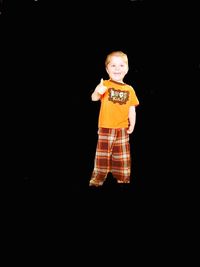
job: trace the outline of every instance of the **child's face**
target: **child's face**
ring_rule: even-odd
[[[112,57],[106,68],[106,70],[110,78],[111,79],[117,82],[123,82],[123,79],[126,74],[127,74],[128,70],[128,66],[127,64],[122,57],[118,56],[112,56]]]

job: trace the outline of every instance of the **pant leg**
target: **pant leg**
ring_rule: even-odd
[[[129,134],[127,133],[127,129],[123,128],[124,129],[118,129],[116,138],[112,148],[111,167],[111,171],[113,175],[116,179],[118,183],[130,183],[131,162],[130,149],[129,138]]]
[[[110,172],[111,164],[111,153],[113,141],[115,138],[116,133],[114,129],[103,128],[99,128],[98,135],[98,139],[96,151],[94,164],[94,168],[92,174],[89,184],[90,185],[98,186],[103,185],[103,184],[107,177],[108,172]]]

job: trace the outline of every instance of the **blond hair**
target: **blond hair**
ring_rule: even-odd
[[[115,56],[121,57],[128,66],[128,58],[127,54],[123,53],[125,52],[119,51],[112,51],[114,52],[109,53],[106,58],[105,62],[105,66],[107,66],[111,60],[112,57]]]

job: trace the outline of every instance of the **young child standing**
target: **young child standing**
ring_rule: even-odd
[[[89,186],[102,186],[107,177],[107,175],[110,171],[118,183],[130,183],[131,165],[131,161],[129,136],[134,130],[136,119],[136,106],[139,105],[139,101],[132,86],[126,84],[123,80],[129,69],[128,58],[124,52],[120,51],[114,51],[107,55],[105,62],[105,68],[108,74],[109,78],[107,81],[102,79],[96,87],[91,96],[92,101],[101,101],[101,103],[98,121],[98,139],[93,170],[91,178],[89,182]]]

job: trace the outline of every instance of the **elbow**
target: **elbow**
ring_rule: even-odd
[[[93,95],[91,97],[92,102],[93,101],[98,101],[99,99],[99,98]]]
[[[92,102],[93,101],[95,101],[95,99],[93,95],[91,97]]]

